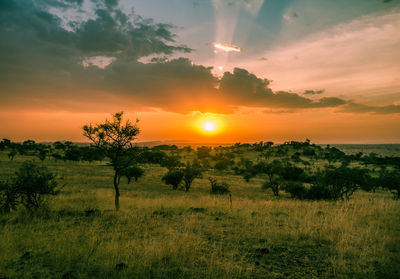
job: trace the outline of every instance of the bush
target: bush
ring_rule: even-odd
[[[165,184],[170,185],[172,185],[173,189],[176,190],[181,182],[182,182],[183,176],[184,174],[182,170],[178,169],[171,169],[173,170],[169,170],[162,178],[162,180]]]
[[[56,190],[57,184],[55,180],[55,175],[44,166],[40,166],[33,162],[24,162],[12,180],[8,182],[4,182],[0,183],[0,194],[1,200],[0,202],[2,211],[9,211],[14,208],[19,204],[21,204],[29,210],[36,210],[43,206],[45,200],[45,196],[51,195],[55,195],[59,192]]]
[[[378,182],[379,183],[381,187],[389,189],[394,195],[395,200],[396,199],[400,199],[400,171],[399,171],[393,170],[395,171],[385,171],[381,172]]]
[[[267,180],[262,186],[262,189],[267,189],[271,188],[275,197],[279,196],[279,189],[281,185],[281,180],[276,178],[272,178],[274,179]]]
[[[137,166],[131,166],[125,169],[125,170],[121,172],[121,176],[122,175],[126,176],[128,180],[128,184],[130,184],[132,178],[134,178],[136,183],[138,180],[138,178],[142,177],[144,173],[144,170],[141,168]]]
[[[14,190],[11,183],[8,181],[0,181],[0,211],[7,212],[9,212],[11,209],[15,209],[17,205],[17,198],[18,198],[17,194]]]
[[[321,183],[314,183],[307,192],[307,199],[316,200],[335,200],[337,199],[335,195],[333,193],[329,186]]]
[[[43,205],[44,200],[44,196],[49,195],[55,195],[59,192],[56,190],[57,184],[55,180],[56,175],[51,172],[44,166],[40,166],[33,162],[24,162],[21,167],[16,173],[16,178],[14,184],[14,188],[16,192],[20,197],[20,201],[26,208],[31,209],[37,209]]]
[[[211,177],[209,177],[210,185],[211,186],[210,191],[211,194],[225,194],[230,192],[228,183],[223,182],[219,182],[215,179]]]
[[[160,165],[169,169],[170,170],[179,167],[183,166],[183,163],[179,160],[182,159],[178,156],[165,156],[163,159],[163,160]]]
[[[289,193],[290,193],[291,197],[293,198],[304,199],[308,197],[308,192],[307,188],[305,188],[301,182],[288,181],[283,187],[283,190]]]
[[[225,158],[218,160],[215,164],[214,169],[221,171],[229,169],[229,167],[233,165],[234,163],[234,161],[230,159],[226,158]]]

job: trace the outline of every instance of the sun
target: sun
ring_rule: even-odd
[[[216,123],[210,120],[208,120],[203,123],[202,128],[205,132],[215,132],[217,130],[217,126]]]
[[[196,129],[201,133],[205,135],[210,136],[218,134],[223,130],[223,124],[222,120],[218,117],[211,115],[212,116],[208,115],[201,118],[199,118],[196,122]]]

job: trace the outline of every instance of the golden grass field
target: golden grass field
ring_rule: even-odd
[[[103,162],[67,162],[48,159],[43,163],[57,173],[61,185],[65,184],[59,195],[50,199],[46,210],[42,210],[32,215],[22,209],[0,216],[0,278],[342,278],[400,278],[400,202],[392,199],[392,195],[385,191],[370,193],[359,191],[348,201],[331,202],[294,200],[284,193],[280,198],[275,198],[270,190],[261,190],[262,180],[252,179],[248,184],[242,177],[222,172],[208,172],[194,182],[190,192],[174,191],[160,180],[167,169],[152,165],[145,166],[146,173],[138,182],[128,185],[123,178],[121,182],[121,210],[115,213],[112,183],[112,169]],[[0,152],[0,177],[12,174],[25,159],[30,161],[31,157],[17,156],[13,161],[9,160],[5,152]],[[227,195],[215,196],[209,193],[209,175],[228,183],[232,194],[232,203]]]

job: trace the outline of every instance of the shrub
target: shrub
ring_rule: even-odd
[[[138,179],[138,178],[142,177],[144,173],[144,170],[138,166],[131,166],[122,171],[121,172],[120,174],[126,176],[128,180],[128,184],[130,184],[132,178],[134,178],[137,183]]]
[[[37,165],[36,163],[27,161],[29,162],[24,162],[20,168],[16,173],[16,178],[13,186],[15,191],[20,198],[20,201],[26,208],[31,210],[40,208],[43,204],[45,195],[55,195],[59,192],[56,190],[57,184],[55,180],[56,175],[48,170],[46,167]]]
[[[44,166],[40,166],[33,162],[24,162],[20,168],[16,173],[15,177],[9,181],[0,183],[0,199],[1,209],[7,212],[13,209],[15,209],[18,204],[21,204],[31,211],[38,209],[43,206],[45,200],[45,196],[58,194],[58,190],[56,190],[57,184],[55,180],[55,175]]]
[[[271,188],[271,189],[273,192],[274,196],[279,196],[279,190],[281,183],[281,181],[280,180],[276,178],[273,178],[268,180],[262,185],[262,189],[266,189]]]
[[[209,177],[210,185],[211,186],[210,191],[211,194],[225,194],[230,192],[228,183],[223,182],[219,182],[215,179],[211,177]]]
[[[307,194],[307,199],[316,200],[322,200],[320,199],[329,200],[336,200],[337,198],[333,195],[332,191],[329,186],[322,183],[316,183],[311,185],[310,189],[308,189]]]
[[[301,182],[290,181],[286,183],[285,183],[283,187],[283,190],[289,193],[290,193],[291,197],[294,198],[303,199],[307,198],[308,194],[308,192],[307,188],[305,188]]]
[[[301,180],[304,170],[301,168],[295,166],[289,165],[288,166],[282,167],[279,171],[280,174],[283,179],[291,181],[296,181]]]
[[[169,170],[162,178],[162,180],[165,184],[170,185],[172,185],[172,187],[175,191],[177,189],[179,185],[182,181],[183,177],[184,174],[182,170],[178,169],[171,169],[173,170]]]
[[[395,200],[396,199],[400,199],[400,171],[399,171],[393,170],[395,171],[383,171],[380,175],[379,179],[378,180],[381,187],[389,189],[394,195]]]
[[[0,211],[5,212],[9,212],[11,209],[15,209],[17,205],[18,201],[17,200],[18,197],[12,186],[14,186],[8,181],[0,181]]]
[[[202,146],[197,149],[196,154],[199,159],[202,159],[210,156],[211,150],[211,148],[209,147]]]
[[[227,158],[223,158],[223,159],[218,160],[215,164],[214,168],[217,170],[221,171],[226,170],[232,165],[234,164],[233,160]]]
[[[168,168],[170,170],[179,167],[180,167],[184,164],[179,160],[182,159],[178,156],[165,156],[163,159],[162,163],[161,161],[161,166]]]

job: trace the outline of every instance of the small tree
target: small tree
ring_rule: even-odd
[[[263,174],[267,175],[267,181],[263,184],[262,188],[265,189],[271,188],[275,196],[279,196],[279,189],[282,183],[282,180],[280,176],[281,175],[281,171],[283,167],[280,161],[276,160],[275,160],[271,163],[261,162],[255,165],[254,168],[256,172],[256,173]]]
[[[171,169],[162,177],[162,181],[166,184],[168,185],[172,185],[173,190],[176,190],[182,181],[184,173],[183,172],[181,169]]]
[[[91,140],[98,149],[102,151],[105,156],[109,159],[114,171],[114,177],[113,181],[115,193],[115,209],[119,210],[120,207],[119,202],[120,191],[119,190],[119,179],[121,172],[126,169],[134,163],[135,159],[132,148],[132,143],[136,138],[140,131],[137,125],[138,119],[133,125],[128,119],[124,124],[122,121],[123,112],[112,114],[112,120],[110,121],[106,119],[105,123],[93,125],[92,124],[83,126],[84,136]]]

